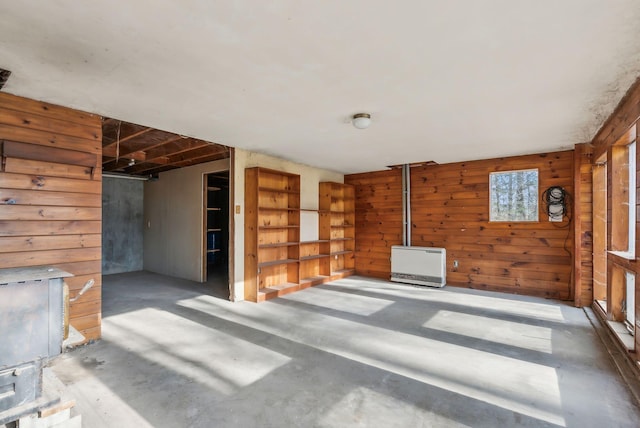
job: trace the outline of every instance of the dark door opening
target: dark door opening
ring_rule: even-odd
[[[228,270],[229,252],[229,170],[208,174],[204,176],[204,243],[203,277],[206,283],[211,286],[215,293],[221,297],[229,300],[229,274]]]

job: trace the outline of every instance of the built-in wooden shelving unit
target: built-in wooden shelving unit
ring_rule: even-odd
[[[353,185],[331,182],[321,182],[320,187],[320,197],[319,206],[321,211],[320,218],[320,238],[329,240],[329,250],[330,260],[329,275],[333,277],[338,275],[346,276],[354,273],[355,226],[355,194]]]
[[[300,179],[299,175],[257,167],[245,169],[245,299],[257,302],[279,294],[286,290],[296,291],[299,282],[300,190]]]
[[[300,208],[300,179],[299,175],[258,167],[245,169],[245,299],[258,302],[343,277],[353,272],[353,239],[354,235],[353,188],[339,183],[320,183],[320,210]],[[319,218],[319,239],[310,241],[300,241],[300,211],[317,211]],[[323,205],[323,189],[328,189],[330,199]],[[345,194],[352,202],[345,201]]]

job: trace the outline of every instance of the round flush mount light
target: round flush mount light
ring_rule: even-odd
[[[358,113],[353,116],[352,120],[353,126],[359,129],[364,129],[368,128],[371,122],[371,115],[367,113]]]

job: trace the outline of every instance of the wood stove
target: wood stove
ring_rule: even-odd
[[[49,359],[61,353],[63,337],[63,278],[73,275],[58,269],[45,266],[9,269],[0,269],[0,417],[14,408],[36,401],[42,394],[42,368]]]

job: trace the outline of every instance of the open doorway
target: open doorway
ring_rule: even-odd
[[[216,295],[229,299],[229,265],[228,261],[229,253],[229,171],[203,174],[203,229],[204,239],[203,262],[203,280],[212,288]]]

